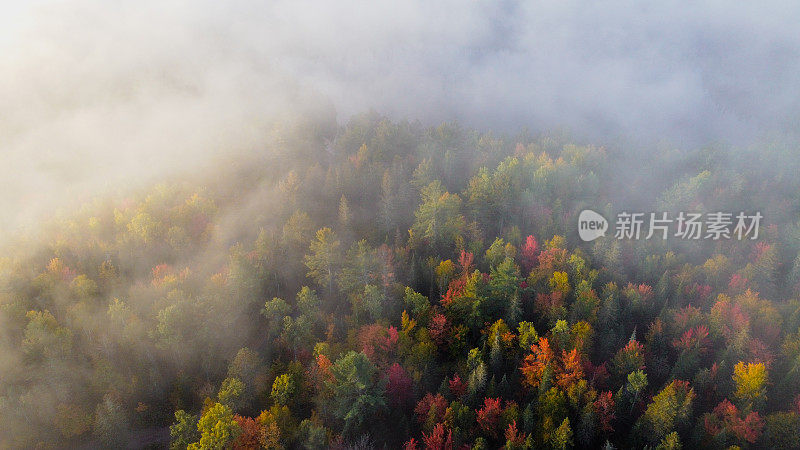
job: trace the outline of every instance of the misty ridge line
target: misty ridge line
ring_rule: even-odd
[[[0,205],[9,212],[0,223],[6,229],[34,219],[74,195],[152,179],[210,155],[260,147],[275,115],[298,113],[328,102],[345,118],[373,108],[397,120],[407,118],[429,124],[458,120],[467,126],[512,133],[525,126],[536,132],[565,127],[581,141],[599,143],[622,141],[645,148],[661,140],[689,149],[711,144],[749,146],[765,136],[795,142],[800,90],[797,81],[798,44],[792,18],[799,17],[795,5],[772,1],[755,11],[753,6],[700,2],[689,8],[673,9],[671,4],[631,5],[621,1],[594,7],[576,2],[528,4],[517,2],[426,5],[421,2],[379,2],[358,8],[359,14],[347,14],[345,5],[242,2],[219,6],[210,2],[144,2],[117,8],[83,0],[61,4],[46,1],[10,9],[1,39],[0,80],[3,117],[0,128],[5,171]]]

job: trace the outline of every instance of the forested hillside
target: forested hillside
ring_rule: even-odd
[[[411,449],[504,448],[799,448],[800,436],[800,185],[795,149],[774,145],[750,149],[617,148],[576,144],[563,135],[501,136],[445,124],[435,127],[387,120],[374,113],[355,117],[343,127],[322,118],[274,128],[271,146],[141,191],[106,196],[54,217],[6,245],[0,260],[0,377],[0,421],[8,430],[0,447],[146,446],[180,448],[402,448]],[[588,207],[610,218],[619,211],[668,212],[758,211],[764,216],[758,240],[617,239],[612,232],[590,243],[577,238],[577,214]]]

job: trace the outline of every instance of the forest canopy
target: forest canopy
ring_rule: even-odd
[[[576,143],[563,134],[499,135],[447,123],[431,127],[368,113],[339,126],[329,116],[296,121],[273,128],[270,145],[207,169],[119,196],[100,196],[9,241],[0,257],[0,446],[9,447],[301,448],[512,449],[535,448],[798,448],[800,433],[800,186],[792,146],[768,143],[746,149],[710,147],[695,149],[605,147]],[[590,243],[578,239],[577,215],[587,207],[610,217],[622,210],[670,212],[759,211],[764,217],[758,240],[619,240],[611,233]]]

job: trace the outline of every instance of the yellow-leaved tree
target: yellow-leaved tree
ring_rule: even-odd
[[[741,361],[734,366],[733,380],[736,386],[735,394],[736,398],[745,403],[741,406],[750,406],[757,407],[763,404],[766,400],[767,369],[763,363],[745,363]]]

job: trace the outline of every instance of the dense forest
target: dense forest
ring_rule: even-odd
[[[370,112],[341,125],[326,117],[284,123],[271,130],[271,145],[143,190],[103,196],[52,217],[4,246],[0,261],[0,421],[6,429],[0,447],[142,447],[184,449],[303,448],[508,449],[541,448],[800,448],[800,163],[792,146],[770,144],[744,149],[711,146],[699,149],[577,144],[564,134],[498,136],[448,123],[432,127],[412,122],[395,122]],[[764,217],[758,240],[617,239],[612,232],[590,243],[578,239],[577,216],[588,207],[610,218],[620,211],[667,212],[759,211]]]

